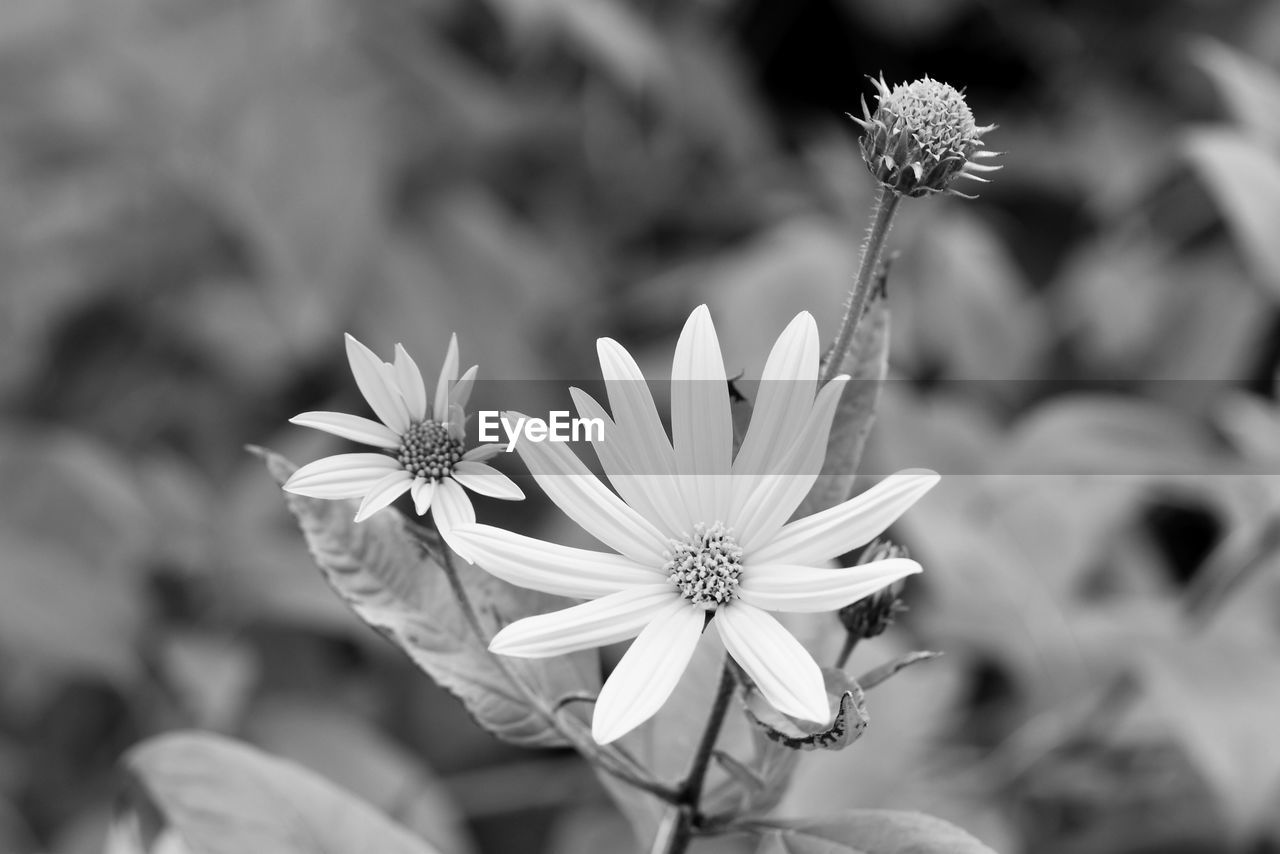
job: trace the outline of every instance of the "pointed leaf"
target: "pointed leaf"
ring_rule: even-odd
[[[822,668],[833,719],[830,724],[819,724],[794,718],[777,711],[753,688],[744,689],[743,700],[746,714],[772,741],[794,750],[841,750],[859,738],[869,722],[862,691],[856,683],[842,671],[831,668]]]
[[[807,819],[790,822],[771,822],[777,828],[765,834],[755,854],[993,854],[992,850],[963,830],[943,820],[921,813],[884,810],[852,810],[836,816],[819,819]]]
[[[594,650],[541,660],[518,661],[495,656],[486,649],[489,638],[503,625],[521,617],[562,608],[563,600],[510,586],[487,573],[457,560],[459,576],[487,634],[481,641],[464,618],[437,557],[442,547],[433,532],[410,525],[399,512],[384,511],[359,524],[352,521],[355,502],[321,500],[286,494],[287,503],[297,519],[324,578],[358,616],[401,648],[421,669],[458,697],[481,725],[504,740],[527,746],[561,746],[569,743],[556,724],[555,699],[572,693],[596,693],[600,684],[599,665]],[[274,477],[281,482],[294,470],[290,463],[269,451],[260,451]],[[532,699],[520,682],[537,692]]]
[[[153,804],[192,851],[201,854],[238,854],[269,851],[273,854],[342,854],[353,851],[377,851],[386,854],[438,854],[438,849],[417,838],[367,804],[310,771],[230,739],[207,733],[186,732],[164,735],[145,742],[127,753],[124,764],[141,780]]]

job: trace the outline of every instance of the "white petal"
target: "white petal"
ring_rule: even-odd
[[[505,500],[521,500],[525,497],[520,487],[504,474],[483,463],[464,460],[454,465],[451,477],[463,486],[479,494]]]
[[[471,366],[452,387],[449,393],[450,404],[465,410],[473,390],[479,366]]]
[[[462,459],[465,461],[472,461],[481,462],[490,459],[500,453],[506,452],[506,445],[502,443],[491,443],[477,446],[464,453]]]
[[[767,543],[793,514],[809,492],[820,473],[824,462],[831,426],[847,376],[838,376],[824,386],[818,394],[802,430],[794,438],[786,456],[779,465],[779,473],[761,476],[755,489],[740,508],[736,508],[731,517],[741,545],[748,552],[759,544]]]
[[[761,564],[780,563],[808,565],[819,564],[866,544],[881,533],[941,479],[937,473],[923,469],[912,469],[895,473],[861,495],[826,510],[784,525],[775,535],[748,556],[750,561]]]
[[[646,567],[619,555],[561,546],[491,526],[473,524],[453,528],[450,540],[465,548],[460,553],[494,575],[517,586],[578,598],[597,598],[625,589],[665,582],[665,575],[655,568]]]
[[[517,450],[540,486],[550,499],[577,524],[605,545],[641,563],[658,566],[665,562],[663,552],[667,546],[667,539],[651,523],[612,492],[591,473],[564,443],[526,441],[517,446]],[[513,419],[523,417],[516,413],[508,413],[504,417]]]
[[[314,498],[331,499],[353,498],[363,496],[378,481],[391,472],[401,470],[400,464],[393,458],[383,454],[369,453],[355,453],[326,457],[299,468],[282,487],[285,491]]]
[[[592,444],[611,483],[625,502],[656,523],[663,533],[673,537],[678,536],[689,528],[675,481],[671,475],[645,470],[645,464],[634,459],[635,449],[622,440],[622,432],[594,398],[577,388],[570,388],[579,417],[586,419],[599,419],[604,425],[603,436],[591,435]]]
[[[673,361],[671,388],[672,435],[677,469],[683,477],[686,503],[698,521],[709,522],[726,519],[729,509],[729,493],[732,447],[732,428],[727,380],[717,336],[708,310],[704,304],[695,309],[686,323],[678,340]]]
[[[775,618],[746,602],[739,600],[717,610],[714,622],[728,652],[747,673],[767,700],[783,713],[802,719],[822,723],[829,721],[830,713],[823,677],[820,668],[809,653]]]
[[[560,655],[613,643],[635,637],[666,605],[678,599],[678,593],[671,584],[663,583],[626,589],[595,600],[551,613],[522,619],[505,627],[495,635],[488,647],[493,652],[510,656],[536,658]]]
[[[408,410],[400,391],[393,382],[385,363],[368,348],[348,333],[346,339],[346,351],[351,369],[357,385],[368,403],[378,417],[395,432],[402,435],[408,428],[411,422]]]
[[[300,414],[290,419],[291,423],[324,431],[337,436],[370,445],[390,449],[397,449],[402,443],[401,436],[383,424],[363,417],[343,413],[319,411],[313,411]]]
[[[449,403],[448,394],[450,385],[458,378],[459,357],[456,333],[451,337],[446,357],[441,369],[438,379],[434,401],[433,418],[440,423],[448,420],[449,410]]]
[[[361,504],[355,517],[355,522],[361,522],[388,506],[412,487],[413,479],[409,473],[403,470],[399,470],[388,474],[372,486]]]
[[[922,571],[917,561],[901,558],[891,558],[860,566],[843,568],[820,568],[774,564],[744,567],[738,592],[742,601],[766,610],[788,612],[813,612],[834,611],[875,592],[898,579]]]
[[[476,518],[473,505],[461,486],[448,477],[437,481],[432,502],[432,516],[438,531],[445,537],[455,527],[473,524]]]
[[[744,495],[749,495],[755,480],[761,475],[774,472],[804,424],[814,403],[819,361],[819,342],[816,324],[809,312],[801,312],[791,322],[777,340],[767,360],[758,389],[750,423],[733,465],[733,472],[740,478],[734,487]]]
[[[676,530],[688,530],[694,521],[685,506],[674,478],[676,471],[674,453],[664,430],[651,394],[640,370],[628,352],[618,342],[602,337],[596,344],[613,419],[618,431],[617,445],[626,449],[627,464],[633,474],[649,475],[663,483],[674,499],[669,502],[679,521]]]
[[[396,380],[411,417],[415,421],[421,421],[427,418],[427,400],[424,380],[416,363],[401,344],[397,344],[395,349],[394,372]]]
[[[601,689],[594,710],[592,726],[593,737],[599,744],[607,744],[626,734],[653,716],[671,695],[695,650],[705,622],[705,612],[682,600],[677,600],[663,607],[639,634]]]
[[[433,498],[436,486],[436,481],[423,478],[416,478],[410,491],[415,505],[415,512],[420,516],[425,515],[429,511]]]

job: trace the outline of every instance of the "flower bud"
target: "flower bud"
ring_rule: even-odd
[[[871,172],[882,185],[899,194],[913,197],[942,192],[973,198],[949,187],[959,177],[981,182],[988,181],[978,173],[993,171],[1001,167],[974,162],[997,156],[995,152],[984,151],[981,137],[996,125],[978,127],[962,93],[951,86],[928,77],[890,88],[882,78],[871,80],[878,90],[876,110],[872,113],[862,99],[863,118],[849,116],[865,130],[860,145],[863,158]]]
[[[906,609],[899,598],[904,587],[904,581],[900,579],[876,592],[841,609],[838,613],[839,618],[849,634],[862,640],[878,636],[893,624],[895,615]],[[904,558],[909,556],[906,548],[888,541],[876,540],[864,550],[858,561],[859,566],[890,558]]]

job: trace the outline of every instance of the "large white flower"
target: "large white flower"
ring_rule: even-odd
[[[458,525],[476,522],[473,506],[463,487],[484,495],[511,500],[523,499],[523,492],[508,477],[482,462],[502,450],[502,445],[482,445],[464,452],[465,408],[474,385],[478,366],[473,366],[460,377],[457,338],[453,335],[436,385],[434,399],[429,403],[421,371],[403,347],[397,343],[394,363],[383,362],[370,349],[348,334],[345,349],[358,387],[380,421],[343,413],[316,411],[303,413],[290,419],[292,423],[313,428],[379,448],[383,453],[348,453],[323,458],[298,469],[282,487],[289,492],[322,499],[363,498],[354,521],[362,521],[410,491],[418,515],[430,512],[443,535]]]
[[[610,743],[651,717],[670,696],[709,621],[731,655],[777,709],[801,719],[826,722],[830,716],[821,669],[799,642],[768,612],[835,611],[921,568],[913,560],[890,559],[852,568],[823,568],[830,560],[875,538],[939,479],[933,471],[898,472],[856,498],[814,515],[787,522],[817,479],[844,376],[818,390],[818,334],[812,316],[800,313],[777,340],[765,367],[754,414],[735,459],[726,371],[707,307],[695,309],[677,343],[672,374],[672,443],[667,437],[644,379],[631,356],[615,340],[601,339],[597,345],[613,417],[581,390],[571,390],[581,418],[602,418],[606,431],[594,445],[616,494],[595,477],[564,444],[524,442],[519,451],[540,486],[567,515],[615,553],[565,547],[484,525],[463,526],[453,533],[471,559],[512,584],[591,601],[553,613],[522,619],[500,630],[489,646],[496,653],[524,657],[551,656],[636,638],[599,693],[592,731],[597,742]]]

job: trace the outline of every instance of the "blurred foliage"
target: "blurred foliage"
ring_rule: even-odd
[[[1270,723],[1280,679],[1280,409],[1276,406],[1280,283],[1280,6],[1261,0],[1016,3],[1012,0],[644,0],[395,0],[360,5],[332,0],[2,0],[0,7],[0,468],[8,487],[0,495],[0,851],[100,852],[126,779],[117,760],[145,737],[192,726],[233,736],[326,777],[445,851],[600,851],[628,834],[588,770],[567,752],[518,752],[480,731],[459,704],[358,622],[320,579],[274,485],[242,445],[259,441],[306,460],[339,446],[285,424],[292,413],[356,404],[339,341],[350,330],[384,353],[397,340],[430,362],[453,330],[487,378],[594,376],[593,339],[612,334],[656,364],[692,305],[710,303],[730,362],[752,376],[784,321],[809,308],[829,339],[852,271],[870,189],[848,120],[874,72],[894,81],[927,73],[963,87],[1007,166],[977,202],[908,203],[892,236],[890,373],[865,459],[868,475],[925,464],[951,475],[896,531],[928,569],[907,593],[913,611],[883,638],[858,648],[855,669],[925,646],[947,652],[867,693],[868,731],[845,752],[804,754],[780,815],[881,807],[928,809],[1004,852],[1256,851],[1279,840],[1280,732]],[[515,509],[481,505],[482,517],[564,538],[568,529],[533,500]],[[692,714],[712,681],[696,661],[666,715]],[[839,639],[834,617],[798,627],[831,658]],[[661,751],[673,776],[683,769],[678,740]],[[733,720],[726,743],[748,743],[745,720]],[[240,747],[231,764],[277,761]],[[742,850],[728,838],[705,843],[702,852]],[[118,847],[144,831],[116,826]]]

